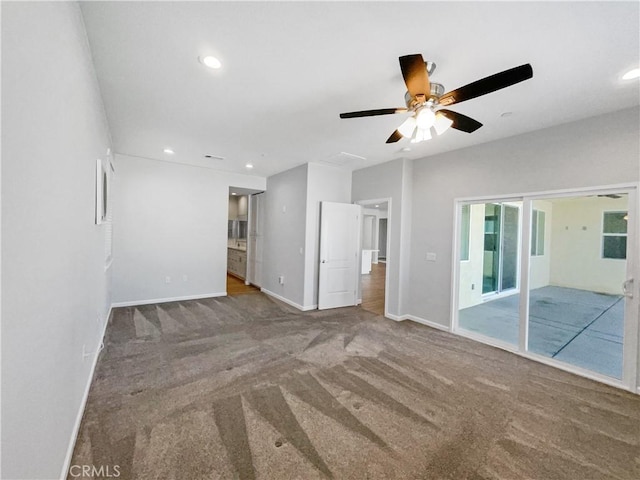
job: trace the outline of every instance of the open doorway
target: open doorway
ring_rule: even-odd
[[[262,235],[257,235],[256,231],[261,230],[262,222],[260,217],[261,209],[259,197],[262,192],[255,190],[233,187],[229,187],[228,206],[227,272],[226,290],[228,295],[235,295],[259,292],[260,283],[256,278],[256,261],[261,263],[262,241]]]
[[[388,244],[390,199],[376,199],[358,202],[362,207],[361,261],[360,282],[360,289],[361,307],[365,310],[383,316],[386,312],[386,294],[388,290],[387,264],[388,256]]]

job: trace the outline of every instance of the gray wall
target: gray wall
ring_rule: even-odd
[[[262,288],[284,298],[300,307],[304,305],[305,256],[307,185],[308,165],[304,164],[268,178],[265,196],[265,216]],[[278,283],[278,276],[285,276],[284,286]]]
[[[410,238],[412,262],[410,280],[406,286],[410,295],[409,313],[433,322],[449,326],[450,316],[454,198],[476,196],[513,194],[634,182],[639,181],[640,137],[640,113],[638,107],[614,113],[554,127],[419,160],[414,161],[412,234]],[[426,252],[437,253],[437,262],[426,262]]]
[[[207,168],[159,161],[137,157],[116,155],[116,167],[114,225],[114,263],[113,284],[115,304],[127,303],[136,304],[170,299],[203,296],[224,295],[226,291],[227,234],[229,186],[263,190],[267,181],[262,177],[222,172]],[[170,277],[170,283],[166,283],[166,277]]]
[[[308,165],[307,188],[307,205],[305,263],[305,286],[304,307],[317,307],[318,301],[319,269],[320,235],[320,202],[327,201],[342,203],[351,203],[351,172],[341,168],[311,163]]]
[[[391,198],[391,203],[389,211],[390,219],[388,223],[388,228],[391,233],[388,247],[387,266],[389,273],[389,286],[387,311],[392,315],[401,316],[406,313],[409,275],[409,245],[407,241],[411,232],[410,214],[412,209],[411,197],[412,185],[412,162],[405,159],[398,159],[364,169],[354,171],[352,177],[352,200],[356,202],[373,199]]]
[[[83,359],[83,345],[89,353],[98,349],[110,302],[110,270],[105,271],[105,225],[94,225],[96,159],[106,157],[109,135],[78,5],[70,2],[6,3],[2,4],[2,378],[2,479],[60,478],[75,430],[85,390],[89,383],[94,354]]]

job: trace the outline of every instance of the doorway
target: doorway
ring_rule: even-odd
[[[358,202],[363,208],[361,255],[360,290],[361,308],[374,314],[384,316],[386,312],[388,284],[388,265],[387,261],[388,253],[389,229],[387,228],[390,221],[390,199],[377,199]]]
[[[226,287],[227,295],[235,295],[259,292],[259,283],[255,286],[256,269],[255,264],[258,253],[261,261],[261,238],[256,238],[255,232],[257,227],[262,225],[259,215],[259,211],[255,197],[262,193],[261,191],[229,186],[227,230],[228,234],[227,247],[227,274]]]

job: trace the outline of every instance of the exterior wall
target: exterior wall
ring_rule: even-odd
[[[583,197],[581,198],[554,201],[554,215],[552,224],[551,263],[551,285],[581,289],[604,293],[620,295],[622,291],[622,284],[626,278],[626,260],[602,258],[602,233],[603,211],[627,211],[628,205],[626,197],[615,199],[599,197]]]
[[[550,284],[550,272],[552,256],[552,236],[553,214],[553,206],[550,201],[537,200],[533,202],[532,209],[545,212],[545,228],[544,251],[543,255],[530,256],[530,268],[529,289],[541,288]]]

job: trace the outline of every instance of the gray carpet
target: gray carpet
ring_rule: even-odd
[[[71,465],[117,466],[121,479],[435,479],[635,479],[640,478],[640,397],[563,372],[472,341],[409,322],[397,323],[355,308],[302,313],[261,294],[116,309],[110,322]]]

